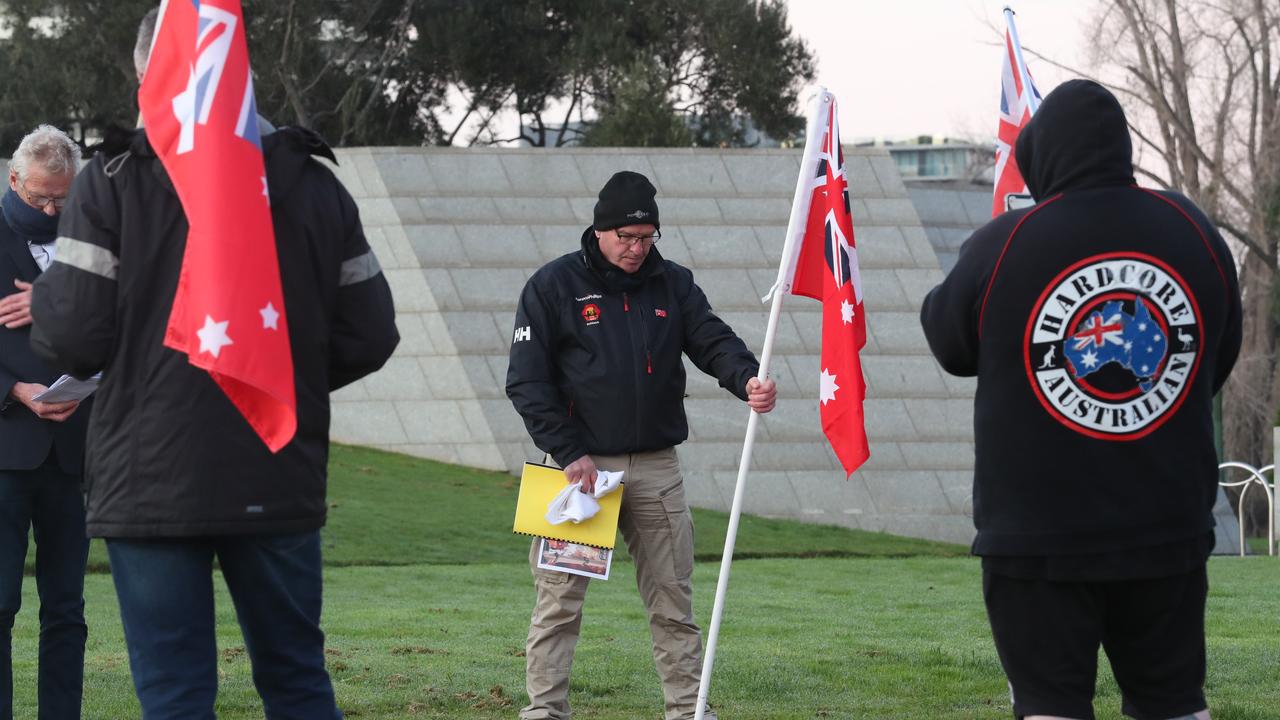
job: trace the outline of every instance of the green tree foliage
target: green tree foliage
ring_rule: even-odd
[[[63,3],[34,0],[8,0],[0,3],[0,110],[0,155],[9,155],[23,136],[40,123],[51,123],[73,134],[78,140],[111,123],[131,125],[136,118],[136,102],[132,94],[136,84],[131,54],[138,21],[155,2],[151,0],[85,0]]]
[[[799,131],[796,94],[813,76],[813,58],[803,42],[791,36],[780,0],[371,0],[244,0],[259,109],[275,123],[309,125],[338,145],[494,143],[522,138],[539,147],[575,142],[590,124],[580,120],[600,116],[601,130],[618,143],[741,144],[742,117],[777,138]],[[83,143],[111,124],[131,125],[136,119],[136,85],[131,55],[137,23],[156,0],[0,0],[0,148],[10,149],[34,125],[47,121],[71,130]],[[674,130],[673,118],[690,131],[690,135]],[[633,109],[650,115],[625,119]],[[651,92],[647,100],[632,95]]]
[[[796,116],[798,91],[814,77],[813,56],[802,41],[791,36],[782,0],[618,0],[472,0],[446,18],[428,7],[453,4],[439,0],[422,6],[424,28],[429,15],[450,26],[424,44],[422,52],[439,52],[462,38],[485,38],[497,43],[499,58],[488,42],[469,48],[473,55],[449,63],[458,72],[446,78],[451,88],[480,115],[471,141],[492,142],[520,139],[535,145],[562,145],[573,141],[585,130],[569,127],[573,117],[598,113],[612,143],[641,144],[662,133],[638,120],[623,121],[616,114],[631,107],[618,97],[643,85],[653,92],[643,110],[668,107],[694,129],[694,145],[742,145],[743,116],[749,116],[757,128],[775,137],[789,137],[802,129],[803,120]],[[524,131],[504,136],[492,122],[503,109],[517,111]],[[617,135],[629,126],[641,135]],[[637,76],[636,65],[644,65],[643,78]],[[486,67],[487,73],[474,74],[475,67]],[[683,136],[671,136],[685,145]]]
[[[605,147],[613,146],[666,147],[690,146],[693,142],[693,136],[683,117],[675,111],[673,103],[665,96],[662,78],[654,66],[636,62],[621,78],[611,99],[601,104],[599,119],[589,127],[581,139],[581,145]]]
[[[260,112],[273,121],[313,128],[336,145],[416,145],[438,132],[418,112],[420,107],[441,102],[440,84],[420,81],[428,76],[415,71],[408,53],[414,38],[412,23],[415,0],[376,0],[368,2],[349,2],[345,0],[244,0],[251,57],[255,68],[255,88]]]
[[[405,75],[406,48],[410,42],[409,13],[415,3],[386,0],[356,4],[340,0],[244,0],[248,40],[255,69],[255,86],[260,112],[277,123],[311,126],[337,144],[417,144],[432,131],[418,117],[418,106],[438,99],[432,87],[416,88],[417,92],[394,92]],[[154,0],[77,0],[71,3],[42,0],[7,0],[0,3],[0,103],[0,147],[9,152],[23,134],[40,122],[49,122],[73,132],[82,143],[112,124],[132,126],[137,117],[136,82],[132,53],[139,20],[158,3]]]

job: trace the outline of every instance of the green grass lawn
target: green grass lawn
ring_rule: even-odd
[[[525,560],[528,541],[509,534],[515,487],[509,477],[357,449],[337,448],[333,456],[332,521],[324,535],[327,555],[325,624],[330,668],[344,712],[351,718],[513,718],[524,700],[522,647],[534,592]],[[980,595],[979,565],[959,547],[750,517],[742,523],[738,551],[750,557],[735,563],[711,696],[724,720],[788,718],[932,718],[966,720],[1009,717],[1007,690],[989,635]],[[1208,691],[1216,720],[1258,720],[1280,718],[1280,591],[1280,564],[1271,558],[1215,558],[1210,564]],[[629,562],[615,562],[613,580],[593,583],[576,661],[572,699],[577,717],[604,720],[659,720],[662,699],[650,656],[647,626]],[[85,719],[138,718],[110,577],[95,573],[85,585],[90,636],[86,669]],[[221,589],[218,598],[222,679],[219,718],[262,718],[229,600]],[[29,580],[14,636],[15,699],[19,717],[32,716],[36,663],[35,587]],[[724,515],[698,512],[698,555],[714,558],[723,542]],[[708,621],[719,564],[708,561],[695,566],[697,618]],[[1099,679],[1099,718],[1118,719],[1119,693],[1105,669]]]
[[[1249,548],[1249,552],[1256,555],[1269,555],[1268,542],[1268,538],[1264,537],[1253,537],[1251,538],[1246,538],[1246,543]]]

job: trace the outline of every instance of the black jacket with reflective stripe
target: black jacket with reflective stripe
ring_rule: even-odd
[[[81,376],[104,370],[89,428],[86,467],[89,534],[104,537],[163,537],[303,532],[324,525],[330,392],[381,367],[398,343],[391,293],[365,239],[354,201],[330,171],[311,156],[333,156],[317,135],[287,127],[262,138],[294,365],[298,422],[296,437],[274,456],[206,372],[189,364],[185,356],[162,345],[182,262],[188,228],[179,199],[143,133],[134,133],[98,155],[78,176],[62,218],[57,259],[34,287],[32,346],[54,364]]]
[[[530,278],[519,298],[505,389],[538,448],[550,454],[562,467],[586,454],[619,454],[655,450],[675,446],[689,437],[683,402],[686,378],[682,354],[740,399],[746,400],[745,384],[758,370],[758,361],[727,324],[717,317],[688,269],[662,258],[655,247],[633,277],[607,265],[596,248],[594,234],[589,227],[582,236],[582,248],[548,263]]]

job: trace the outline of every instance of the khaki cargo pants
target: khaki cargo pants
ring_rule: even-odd
[[[619,524],[635,566],[638,587],[648,613],[655,665],[663,685],[666,720],[694,719],[702,660],[702,651],[699,628],[693,622],[691,577],[693,558],[693,529],[675,448],[617,456],[591,456],[599,470],[624,471],[625,486]],[[589,577],[537,569],[537,542],[535,538],[530,557],[537,597],[526,644],[526,688],[531,701],[519,714],[526,720],[569,720],[571,713],[568,700],[570,671],[578,638]],[[713,720],[715,714],[708,712],[703,717]]]

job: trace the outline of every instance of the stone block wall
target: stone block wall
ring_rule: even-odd
[[[541,458],[503,392],[517,294],[531,273],[544,263],[574,249],[591,216],[597,190],[615,170],[634,169],[655,181],[663,220],[662,255],[691,268],[716,311],[759,353],[769,310],[760,300],[775,279],[801,155],[792,150],[494,149],[361,148],[340,151],[337,173],[358,201],[367,235],[385,270],[395,295],[402,345],[384,370],[334,395],[333,439],[384,448],[443,461],[516,472],[524,460]],[[783,307],[772,371],[780,386],[780,407],[761,422],[745,504],[747,512],[962,542],[971,539],[972,383],[943,374],[930,356],[916,316],[923,296],[942,276],[934,250],[890,157],[881,149],[848,149],[846,159],[868,318],[866,417],[872,458],[846,481],[821,433],[817,405],[820,304],[788,296]],[[687,402],[691,439],[680,448],[689,499],[697,507],[729,508],[749,410],[687,362],[690,377]]]

